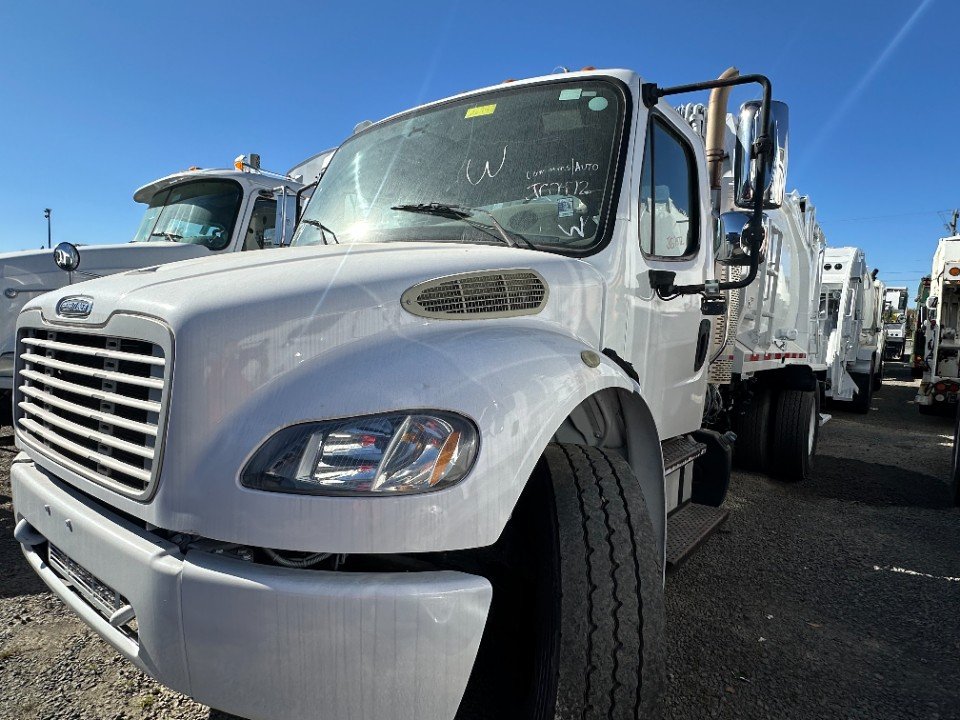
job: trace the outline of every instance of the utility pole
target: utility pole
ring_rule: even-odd
[[[51,216],[52,210],[49,208],[44,208],[44,217],[46,218],[48,227],[48,250],[52,245],[51,220]]]

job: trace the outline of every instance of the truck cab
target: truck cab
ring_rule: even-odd
[[[909,292],[906,287],[887,287],[884,292],[883,315],[883,327],[885,346],[884,359],[899,360],[904,357],[909,328],[908,308]]]
[[[716,507],[692,501],[691,489],[720,502],[729,482],[730,442],[703,430],[712,324],[725,310],[724,294],[757,279],[765,210],[782,204],[786,151],[775,139],[770,82],[758,75],[664,89],[627,70],[588,70],[506,83],[417,107],[359,130],[338,149],[313,194],[290,246],[268,253],[230,253],[119,274],[31,300],[18,319],[14,409],[20,457],[11,470],[17,534],[28,563],[69,606],[129,660],[164,683],[215,707],[252,718],[346,717],[439,720],[466,717],[646,716],[654,710],[663,676],[663,573],[671,540],[698,522],[717,523]],[[666,101],[676,93],[759,83],[764,99],[743,116],[734,180],[745,223],[718,233],[721,207],[712,190],[704,141]],[[741,281],[714,278],[717,255],[746,257]]]
[[[9,422],[9,401],[14,363],[15,325],[17,314],[29,300],[41,294],[88,279],[170,262],[225,253],[274,248],[290,242],[298,212],[298,202],[309,198],[304,188],[315,182],[333,151],[325,151],[293,168],[288,174],[280,175],[260,170],[259,155],[239,156],[231,169],[192,169],[160,178],[136,190],[132,199],[146,206],[143,218],[130,243],[80,246],[63,243],[57,251],[37,250],[0,254],[0,280],[3,306],[0,327],[0,405],[4,412],[2,422]],[[72,258],[76,267],[56,260]]]

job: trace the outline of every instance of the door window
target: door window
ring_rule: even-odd
[[[654,117],[648,126],[641,177],[639,218],[640,222],[640,246],[645,255],[670,259],[684,258],[696,252],[699,244],[699,205],[696,167],[692,150],[684,141],[659,118]]]
[[[273,199],[258,198],[255,204],[241,250],[269,249],[277,246],[275,241],[277,202]]]

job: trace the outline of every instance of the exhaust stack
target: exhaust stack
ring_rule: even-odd
[[[724,158],[724,131],[726,120],[727,104],[730,87],[713,88],[710,94],[707,112],[706,139],[706,156],[711,189],[719,189],[720,185],[722,162]],[[718,79],[727,79],[739,76],[738,68],[730,67],[721,74]]]

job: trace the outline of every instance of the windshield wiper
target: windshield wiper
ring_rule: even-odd
[[[159,236],[164,237],[171,241],[176,242],[183,239],[183,236],[172,232],[166,231],[156,231],[151,233],[151,237]]]
[[[470,208],[446,203],[430,202],[432,203],[408,204],[403,204],[390,207],[393,210],[425,214],[450,219],[464,221],[474,227],[487,228],[485,224],[472,219],[473,214],[481,213],[489,217],[492,224],[506,244],[511,247],[517,247],[521,244],[526,248],[535,250],[536,248],[528,239],[518,233],[507,231],[490,211],[480,208]]]
[[[326,235],[329,233],[333,239],[334,243],[340,245],[339,241],[333,231],[317,220],[302,217],[301,222],[319,229],[321,233],[321,237],[324,245],[329,245]]]

